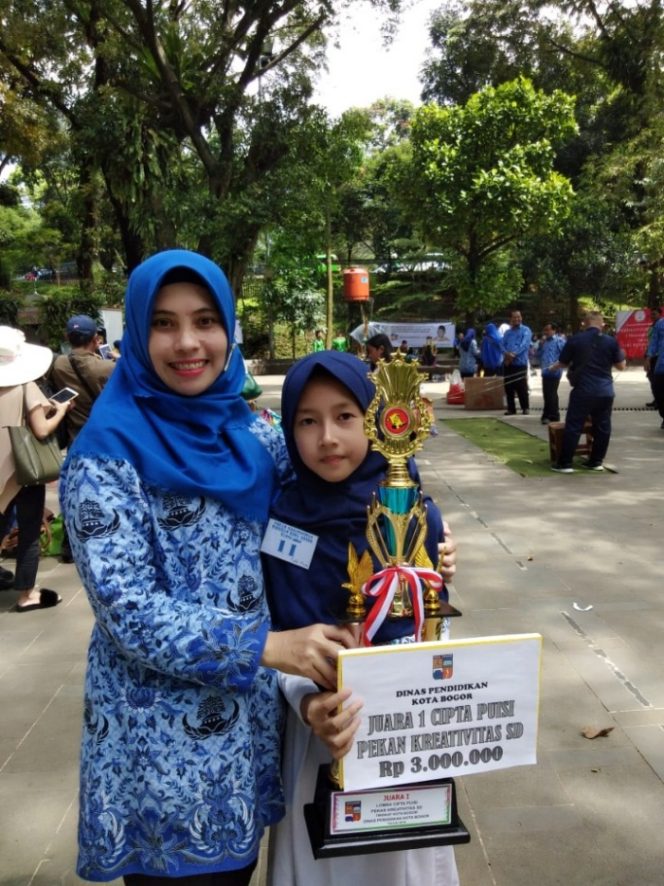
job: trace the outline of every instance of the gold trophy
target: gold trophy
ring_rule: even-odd
[[[370,550],[384,569],[374,574],[369,550],[359,559],[353,546],[349,545],[348,582],[343,585],[350,591],[346,617],[355,627],[356,637],[367,646],[385,618],[415,617],[415,640],[439,640],[443,618],[462,614],[447,603],[441,602],[439,596],[442,586],[440,558],[435,572],[425,546],[427,531],[426,509],[416,483],[408,473],[408,459],[423,446],[431,427],[430,414],[420,394],[421,377],[417,365],[406,362],[398,352],[390,364],[380,360],[371,377],[376,387],[376,392],[365,416],[364,428],[373,448],[388,460],[387,475],[367,508],[367,536]],[[366,616],[366,596],[377,598],[370,614]]]

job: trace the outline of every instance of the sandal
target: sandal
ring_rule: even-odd
[[[39,602],[29,604],[22,606],[16,605],[15,611],[21,613],[41,609],[51,608],[59,604],[63,599],[55,591],[44,588],[40,590],[40,597]]]

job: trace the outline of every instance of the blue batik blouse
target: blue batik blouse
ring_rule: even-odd
[[[75,559],[95,617],[88,658],[81,765],[78,874],[89,880],[108,881],[133,873],[170,878],[244,868],[256,858],[264,828],[283,816],[280,770],[281,710],[274,672],[259,666],[269,624],[259,552],[264,523],[237,516],[218,500],[167,492],[145,484],[128,461],[84,454],[69,458],[61,478],[61,501]],[[289,474],[289,462],[281,434],[260,420],[250,430],[273,457],[281,480]]]

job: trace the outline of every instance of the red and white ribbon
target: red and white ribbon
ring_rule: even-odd
[[[387,617],[402,579],[408,583],[415,624],[415,639],[420,642],[424,618],[423,593],[423,581],[439,592],[443,585],[442,576],[430,569],[405,565],[394,565],[373,574],[361,588],[365,596],[377,598],[364,623],[363,634],[363,645],[370,645],[373,638]]]

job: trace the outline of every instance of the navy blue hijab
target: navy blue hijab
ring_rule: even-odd
[[[312,533],[319,537],[309,570],[271,556],[263,557],[270,611],[275,628],[282,630],[306,626],[319,622],[337,623],[344,620],[349,591],[341,587],[347,580],[348,542],[352,542],[360,557],[368,546],[366,538],[367,509],[372,493],[386,476],[387,463],[382,455],[370,449],[362,463],[345,481],[334,483],[324,481],[305,466],[300,458],[294,439],[294,423],[298,405],[307,383],[320,373],[329,375],[347,388],[364,413],[373,398],[376,389],[368,377],[366,364],[349,353],[322,351],[300,359],[288,372],[282,390],[282,427],[289,453],[297,478],[283,489],[270,513],[274,518]],[[428,501],[429,536],[427,548],[434,564],[437,560],[437,542],[442,539],[439,512],[433,503]],[[413,620],[403,619],[396,622],[386,622],[377,635],[376,642],[384,642],[413,632]],[[414,462],[410,472],[416,477]]]
[[[137,267],[130,276],[125,299],[126,328],[122,341],[120,359],[85,425],[69,452],[128,460],[146,483],[170,492],[210,497],[224,503],[230,510],[249,519],[266,520],[277,479],[273,459],[249,428],[256,419],[241,396],[246,373],[240,352],[232,343],[235,321],[234,300],[227,279],[219,267],[204,256],[185,250],[176,249],[157,253]],[[168,274],[168,283],[179,279],[200,282],[210,293],[230,342],[226,368],[209,388],[197,396],[182,396],[169,389],[154,371],[148,349],[154,300]]]

